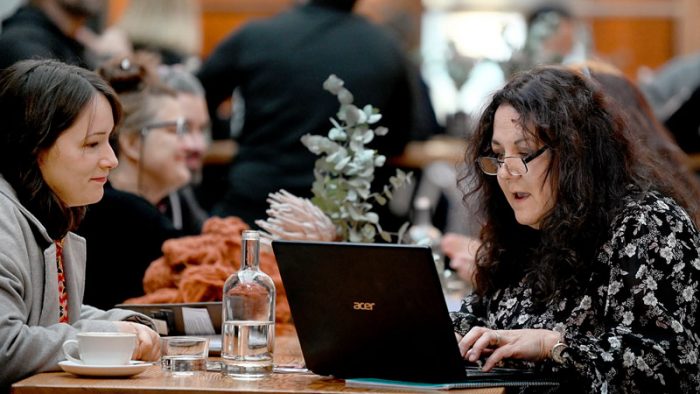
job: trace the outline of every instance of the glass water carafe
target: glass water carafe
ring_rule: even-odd
[[[222,372],[234,378],[245,379],[255,379],[264,377],[272,373],[275,323],[275,287],[271,278],[259,269],[259,252],[260,236],[258,231],[244,231],[242,238],[242,256],[240,270],[228,278],[223,288],[222,364]]]
[[[444,258],[441,248],[442,233],[432,224],[431,215],[431,203],[428,197],[422,196],[415,199],[414,204],[414,217],[413,224],[408,230],[406,234],[406,240],[408,244],[425,245],[431,248],[434,260],[436,265],[436,269],[441,280],[444,284],[445,269]]]

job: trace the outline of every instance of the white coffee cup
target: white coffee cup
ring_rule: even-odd
[[[136,334],[132,333],[110,332],[84,332],[77,334],[76,339],[67,340],[63,344],[63,351],[67,359],[76,363],[88,365],[124,365],[128,364],[136,345]],[[75,357],[75,347],[79,358]]]

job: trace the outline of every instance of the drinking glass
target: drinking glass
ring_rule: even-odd
[[[190,376],[200,372],[206,371],[208,352],[208,338],[185,336],[174,336],[172,337],[163,337],[162,341],[161,364],[162,370],[171,375],[176,376]]]

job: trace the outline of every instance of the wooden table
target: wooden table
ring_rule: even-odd
[[[159,366],[155,365],[140,374],[126,379],[108,378],[85,378],[62,372],[40,373],[16,383],[12,386],[12,394],[93,393],[113,394],[120,393],[154,393],[171,394],[229,392],[280,393],[348,393],[356,392],[387,393],[401,393],[397,390],[390,390],[355,388],[346,387],[343,380],[324,377],[309,373],[274,374],[268,378],[252,381],[235,380],[216,372],[204,372],[195,376],[183,377],[168,376],[161,371]],[[303,361],[298,341],[295,336],[276,337],[275,364],[301,364]],[[475,394],[505,394],[504,388],[489,388],[487,389],[449,390],[450,394],[462,393]]]

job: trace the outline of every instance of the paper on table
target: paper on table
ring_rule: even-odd
[[[185,333],[187,335],[214,335],[215,331],[212,324],[212,320],[207,309],[205,308],[197,308],[183,307],[182,311]]]
[[[152,319],[156,327],[156,331],[157,331],[159,335],[164,335],[162,336],[168,335],[169,331],[167,323],[167,321],[161,319],[153,318]]]

